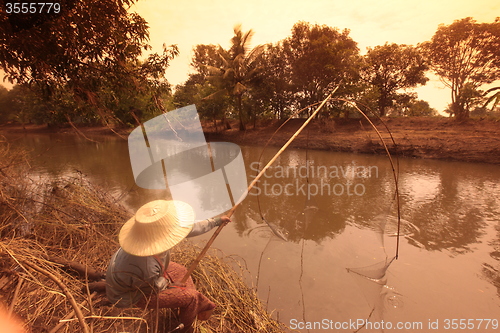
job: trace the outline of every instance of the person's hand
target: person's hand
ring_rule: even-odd
[[[221,221],[222,224],[226,224],[230,222],[231,222],[230,218],[226,216],[222,216],[220,217]]]

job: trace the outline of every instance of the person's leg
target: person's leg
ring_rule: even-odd
[[[140,307],[155,308],[158,301],[158,306],[161,308],[180,308],[180,319],[186,328],[190,326],[194,320],[199,315],[199,320],[207,320],[212,313],[216,305],[206,297],[195,289],[195,287],[191,277],[188,277],[185,288],[177,287],[173,287],[162,291],[158,294],[152,294],[147,304],[145,299],[142,300],[136,305]],[[184,266],[171,261],[167,269],[167,274],[173,282],[179,282],[184,276],[187,270]]]
[[[174,262],[170,262],[170,263],[167,269],[167,273],[171,280],[175,282],[181,281],[187,272],[187,269],[182,265],[178,264]],[[208,320],[212,314],[215,307],[215,303],[214,306],[205,307],[198,315],[198,320]],[[192,289],[196,289],[196,288],[192,280],[191,276],[189,276],[186,282],[186,287]],[[213,302],[208,301],[211,303]]]
[[[143,299],[137,303],[137,306],[144,308],[154,308],[158,305],[159,308],[180,308],[180,321],[187,327],[191,325],[198,314],[209,311],[213,311],[215,304],[209,300],[205,296],[194,289],[174,287],[162,291],[158,294],[152,294],[149,300]],[[204,320],[209,319],[202,316]],[[203,315],[208,315],[208,312]]]

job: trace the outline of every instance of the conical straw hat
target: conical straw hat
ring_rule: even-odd
[[[158,254],[168,250],[177,244],[189,234],[192,229],[194,220],[194,211],[190,205],[184,202],[175,200],[157,200],[148,203],[139,208],[134,217],[127,221],[122,227],[119,234],[119,242],[124,251],[130,254],[138,256],[148,256]]]

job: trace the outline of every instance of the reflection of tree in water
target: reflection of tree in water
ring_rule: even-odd
[[[257,287],[262,259],[272,240],[278,238],[300,244],[300,268],[299,283],[301,298],[299,303],[302,307],[302,320],[306,323],[306,301],[302,281],[304,270],[304,262],[308,261],[304,256],[304,249],[306,245],[306,240],[312,240],[319,243],[326,238],[333,238],[345,230],[347,223],[359,224],[372,229],[380,235],[381,248],[383,248],[386,221],[389,217],[385,214],[382,218],[383,222],[374,220],[393,200],[393,195],[381,186],[380,182],[391,182],[385,172],[380,180],[377,172],[377,177],[355,178],[339,178],[317,175],[300,179],[295,186],[314,184],[328,184],[332,187],[336,184],[346,185],[361,184],[363,188],[363,195],[357,195],[325,193],[318,195],[284,195],[280,193],[267,192],[262,195],[262,184],[260,184],[261,195],[252,200],[247,201],[246,212],[242,221],[246,221],[246,227],[241,224],[236,227],[241,234],[264,232],[266,224],[269,241],[263,249],[259,261],[259,271],[257,275]],[[372,320],[382,318],[385,302],[393,301],[396,294],[387,286],[385,275],[394,258],[385,260],[381,267],[372,268],[380,272],[372,276],[364,276],[366,268],[354,268],[349,272],[357,272],[355,279],[361,279],[360,285],[366,295],[368,303],[372,309],[367,318]],[[270,177],[267,180],[269,189],[276,183],[276,189],[282,189],[289,184],[293,184],[294,179],[289,177]],[[356,165],[353,161],[335,161],[347,169]],[[298,161],[290,159],[289,156],[280,162],[291,166]],[[314,161],[317,165],[328,165],[332,160],[323,161],[319,158]],[[244,231],[248,224],[254,225],[250,231]],[[386,198],[387,205],[379,205]],[[255,226],[257,220],[263,222]],[[306,166],[308,161],[306,154],[305,162]]]
[[[497,232],[496,236],[497,236],[495,240],[491,242],[492,252],[490,252],[490,257],[495,260],[494,264],[487,263],[483,263],[482,272],[485,278],[497,288],[497,294],[500,298],[500,223],[495,228]]]
[[[362,196],[352,195],[336,195],[326,193],[308,196],[303,194],[285,195],[274,194],[270,189],[266,194],[260,181],[257,185],[261,190],[261,195],[257,197],[254,192],[247,197],[247,216],[260,221],[265,222],[260,218],[261,214],[266,222],[287,234],[288,240],[298,242],[302,239],[312,240],[319,242],[326,238],[332,238],[343,232],[347,223],[352,223],[372,227],[372,219],[384,209],[379,203],[387,197],[387,203],[391,202],[391,195],[387,193],[385,189],[380,186],[380,182],[386,180],[373,177],[365,179],[356,179],[352,182],[364,185],[365,192]],[[266,178],[268,190],[276,183],[275,189],[282,188],[288,184],[292,184],[291,191],[295,191],[297,186],[307,185],[307,179],[296,180],[292,178],[280,179],[272,179]],[[342,179],[324,179],[314,178],[309,180],[311,184],[328,184],[332,187],[336,184],[346,185],[350,180]],[[238,228],[241,234],[245,228]],[[342,163],[349,165],[352,161]]]
[[[411,203],[403,203],[403,206],[409,208],[405,216],[417,226],[421,231],[414,239],[428,250],[434,250],[449,249],[456,253],[462,253],[471,251],[470,244],[477,243],[483,232],[485,225],[482,217],[483,213],[472,203],[467,201],[463,194],[458,190],[459,180],[454,174],[444,173],[440,173],[440,182],[439,191],[433,200],[419,205],[413,205]]]

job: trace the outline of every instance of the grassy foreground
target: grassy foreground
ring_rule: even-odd
[[[177,323],[175,311],[165,310],[118,309],[106,304],[104,295],[88,291],[88,279],[71,273],[63,265],[53,262],[55,257],[77,262],[100,271],[105,271],[110,257],[117,248],[117,231],[131,215],[102,189],[94,185],[82,175],[77,174],[48,182],[31,173],[26,156],[22,151],[12,151],[7,142],[0,137],[0,306],[22,320],[28,332],[169,332]],[[258,298],[254,290],[246,286],[243,277],[245,270],[236,259],[226,257],[214,250],[203,259],[193,276],[198,289],[218,305],[214,314],[208,321],[195,323],[196,332],[283,332],[287,328],[273,319]],[[187,266],[200,250],[186,241],[177,246],[173,255],[173,260]]]

